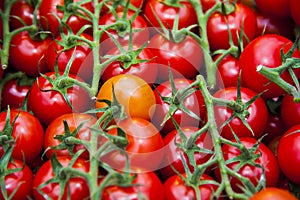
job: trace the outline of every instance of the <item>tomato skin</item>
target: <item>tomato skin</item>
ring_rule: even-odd
[[[289,2],[291,0],[278,0],[274,1],[270,0],[255,0],[256,5],[259,10],[266,15],[268,15],[275,18],[282,19],[286,19],[290,17],[290,13]]]
[[[281,136],[286,132],[287,128],[285,124],[284,124],[282,119],[282,115],[280,115],[269,113],[269,114],[266,127],[264,131],[265,134],[268,134],[263,138],[263,142],[266,144],[267,144],[272,141],[276,138]]]
[[[300,159],[299,154],[300,156],[300,150],[299,146],[300,138],[299,129],[300,131],[300,126],[299,124],[292,127],[286,131],[279,141],[279,142],[277,150],[278,160],[280,168],[286,177],[293,182],[297,184],[300,184],[300,175],[298,172],[300,164]]]
[[[298,0],[289,0],[290,10],[293,21],[299,26],[300,26],[300,13],[299,11],[300,5]]]
[[[7,193],[8,198],[17,188],[17,192],[14,195],[12,199],[13,200],[26,200],[31,197],[32,197],[32,190],[33,174],[30,168],[19,160],[14,159],[14,161],[8,163],[7,169],[11,170],[16,169],[20,169],[20,170],[11,174],[5,176],[5,188],[7,192]],[[2,192],[0,192],[0,200],[4,199]]]
[[[255,163],[260,165],[264,167],[265,173],[266,187],[275,187],[279,179],[280,170],[276,159],[274,155],[269,148],[262,143],[260,143],[256,152],[256,154],[260,153],[262,157],[256,158]],[[247,178],[256,186],[261,177],[263,172],[261,168],[252,166],[253,165],[246,164],[237,171],[241,175]],[[241,154],[240,150],[236,147],[229,145],[225,144],[222,146],[222,150],[225,161],[232,159]],[[257,140],[253,138],[241,137],[240,140],[245,146],[246,148],[250,148],[256,144]],[[231,181],[231,185],[234,191],[241,192],[239,185],[243,184],[236,178],[232,177]],[[233,170],[239,165],[239,162],[231,162],[226,166]],[[220,170],[216,168],[215,173],[217,180],[221,181]]]
[[[268,187],[264,189],[253,195],[249,200],[297,200],[297,199],[292,193],[287,190],[282,189],[273,187]]]
[[[134,186],[127,187],[115,186],[110,186],[105,188],[102,195],[101,199],[104,200],[127,199],[125,200],[138,200],[139,198],[139,192],[144,197],[146,197],[146,199],[153,200],[164,200],[164,190],[163,185],[156,174],[153,172],[149,172],[145,173],[135,173],[136,177],[133,182]],[[136,186],[139,184],[141,186]]]
[[[29,112],[13,109],[10,112],[10,123],[12,123],[14,119],[16,119],[15,123],[13,127],[12,135],[16,140],[13,151],[12,157],[19,160],[24,160],[28,164],[36,159],[39,155],[42,150],[43,145],[44,131],[42,126],[38,119]],[[7,117],[7,111],[5,111],[0,113],[0,130],[2,131],[5,125],[6,115]],[[1,145],[0,150],[0,155],[3,155],[3,149]]]
[[[39,193],[38,188],[41,184],[54,177],[53,169],[51,165],[51,161],[48,160],[39,168],[33,180],[33,194],[35,200],[54,199],[58,199],[60,191],[59,183],[50,183],[45,186],[40,189],[44,193],[43,195]],[[84,199],[89,197],[89,189],[87,181],[81,177],[72,177],[67,183],[62,200],[67,200],[68,189],[70,189],[70,199]],[[79,158],[77,159],[72,167],[75,169],[88,173],[89,171],[89,163]],[[63,157],[65,156],[57,158],[61,165],[65,167],[70,163],[71,159],[70,157]]]
[[[91,136],[90,130],[91,126],[95,124],[97,120],[94,116],[88,114],[80,113],[69,113],[60,116],[52,121],[47,127],[45,134],[44,145],[44,149],[50,149],[46,151],[46,155],[49,159],[55,152],[57,156],[71,156],[68,150],[67,149],[61,150],[56,150],[52,149],[50,147],[57,146],[62,143],[59,140],[54,138],[55,136],[60,135],[64,135],[65,133],[64,126],[63,122],[66,121],[71,132],[75,131],[83,122],[85,124],[79,129],[77,135],[76,133],[76,138],[87,141],[90,140],[90,134]],[[73,152],[74,153],[75,153],[82,149],[86,148],[82,145],[75,145]],[[89,158],[89,154],[87,150],[81,155],[81,158],[87,159]]]
[[[250,41],[256,36],[257,26],[257,21],[256,16],[253,10],[242,4],[237,3],[234,12],[230,14],[226,15],[222,14],[223,13],[216,12],[209,17],[207,24],[207,34],[209,42],[210,48],[213,51],[220,49],[228,49],[230,46],[229,41],[228,26],[232,35],[233,42],[236,46],[238,43],[238,38],[237,33],[240,33],[241,27],[244,26],[244,33]],[[244,46],[247,45],[247,41],[245,37],[243,37]]]
[[[49,71],[47,66],[43,57],[48,47],[51,40],[50,37],[40,41],[31,39],[29,33],[25,31],[17,34],[12,38],[11,43],[9,50],[9,62],[11,63],[12,67],[27,74],[29,76],[35,77],[39,75],[39,72],[44,73]]]
[[[221,135],[225,138],[230,139],[234,138],[232,131],[239,137],[248,137],[259,138],[262,134],[266,126],[268,115],[268,111],[265,103],[263,99],[260,97],[254,101],[250,106],[248,106],[247,110],[250,114],[244,119],[247,121],[253,132],[253,134],[242,122],[237,116],[221,129]],[[219,127],[231,117],[233,113],[231,109],[225,106],[214,106],[215,117],[216,121]],[[214,97],[234,101],[237,99],[237,87],[228,87],[230,88],[225,88],[218,91],[214,94]],[[241,94],[242,102],[245,103],[254,98],[257,94],[248,88],[242,87],[241,90]]]
[[[187,186],[179,175],[173,175],[168,179],[164,182],[165,198],[167,200],[191,199],[196,199],[196,195],[194,189],[191,187]],[[215,185],[209,184],[205,184],[200,186],[199,187],[201,198],[201,200],[208,200],[212,199],[214,192],[217,188],[217,186]],[[204,173],[200,179],[201,181],[208,180],[213,180],[213,178],[205,174]],[[182,175],[186,176],[185,174]]]
[[[26,24],[27,25],[32,25],[34,16],[34,7],[33,7],[28,3],[25,0],[21,0],[14,3],[11,9],[10,14],[12,16],[18,17],[23,20]],[[24,26],[18,19],[11,17],[9,22],[10,28],[15,29],[20,28]],[[39,15],[36,16],[39,18]]]
[[[178,134],[177,130],[174,130],[169,133],[163,138],[165,146],[164,148],[165,150],[165,155],[163,161],[161,165],[162,167],[159,171],[161,177],[165,180],[172,176],[176,174],[171,165],[175,168],[177,172],[181,173],[185,172],[181,157],[182,150],[175,145],[175,141],[178,143],[182,142],[181,141],[180,137]],[[205,133],[203,133],[198,137],[196,141],[196,145],[200,148],[209,149],[207,150],[212,150],[213,148],[212,140],[209,134]],[[194,155],[196,162],[196,164],[202,164],[206,162],[211,156],[211,155],[203,153],[195,153]],[[181,127],[181,129],[184,135],[188,138],[189,138],[199,130],[199,128],[197,127]],[[183,155],[191,171],[194,168],[189,164],[188,159],[186,154]]]
[[[78,86],[74,86],[68,89],[67,92],[68,96],[73,107],[73,109],[69,106],[60,93],[56,91],[44,91],[52,88],[52,84],[47,80],[44,77],[40,76],[33,84],[29,93],[28,100],[28,107],[40,121],[41,121],[43,125],[47,125],[53,120],[59,116],[63,114],[75,112],[84,112],[90,108],[91,104],[91,100],[88,93],[82,88]],[[55,79],[55,72],[49,72],[44,74],[52,79]],[[81,79],[72,74],[69,74],[69,77],[79,80]]]
[[[104,99],[112,101],[113,100],[112,89],[112,85],[114,85],[114,91],[117,99],[119,103],[123,106],[126,113],[128,117],[139,117],[148,120],[150,120],[153,115],[156,106],[155,97],[153,92],[149,84],[142,79],[137,76],[128,74],[122,74],[113,77],[106,81],[101,87],[97,95],[97,100]],[[95,105],[96,108],[102,108],[107,106],[107,104],[97,101]]]
[[[280,114],[281,112],[281,116],[283,123],[288,127],[286,128],[290,128],[298,124],[300,124],[300,104],[295,102],[294,102],[293,98],[294,100],[293,96],[289,95],[285,95],[282,100],[281,105]]]

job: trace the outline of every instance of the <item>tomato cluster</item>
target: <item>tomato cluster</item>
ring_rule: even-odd
[[[0,199],[150,199],[161,200],[184,199],[293,199],[300,198],[300,177],[298,170],[300,163],[300,94],[299,81],[300,51],[299,47],[300,5],[299,0],[281,0],[275,1],[263,0],[191,0],[187,1],[173,0],[100,0],[72,1],[54,0],[18,1],[0,0],[0,34],[1,38],[0,99]]]

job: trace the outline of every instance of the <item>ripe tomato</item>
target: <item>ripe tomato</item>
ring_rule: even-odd
[[[41,184],[43,184],[54,177],[55,173],[51,164],[51,160],[48,160],[38,169],[33,180],[33,194],[35,200],[54,199],[58,199],[60,192],[60,185],[56,182],[49,183],[43,187],[39,188]],[[64,189],[64,194],[62,197],[63,200],[70,199],[84,199],[89,197],[89,189],[87,181],[82,177],[73,177],[68,180],[66,185]],[[77,159],[72,166],[75,169],[87,173],[89,172],[89,163],[81,159]],[[71,159],[70,157],[63,157],[65,156],[57,158],[60,164],[65,167],[70,163]],[[69,199],[68,194],[70,194]]]
[[[200,120],[192,117],[187,114],[183,111],[179,109],[173,114],[173,117],[177,123],[181,126],[193,126],[197,127],[201,126],[206,119],[206,110],[204,100],[201,92],[198,90],[186,98],[183,102],[178,102],[183,104],[184,106],[198,116]],[[167,120],[163,126],[161,126],[162,121],[163,123],[164,118],[168,113],[170,109],[170,104],[163,101],[161,97],[171,97],[172,93],[171,82],[167,81],[157,86],[154,90],[154,92],[156,99],[156,111],[152,119],[153,124],[158,128],[163,135],[175,129],[172,119]],[[181,78],[174,79],[175,88],[178,90],[183,89],[193,82],[187,79]]]
[[[112,101],[113,97],[112,87],[114,86],[114,92],[116,96],[118,102],[123,106],[126,113],[128,117],[138,117],[150,120],[153,115],[156,106],[155,97],[153,92],[150,86],[142,79],[137,76],[128,74],[122,74],[113,77],[106,81],[101,87],[97,95],[97,100],[104,99]],[[102,102],[97,101],[95,105],[96,108],[102,108],[107,106],[107,104]]]
[[[240,59],[240,65],[242,72],[242,79],[247,87],[258,93],[265,91],[262,96],[266,98],[271,98],[280,96],[285,93],[281,88],[274,83],[269,83],[271,82],[257,71],[257,66],[262,65],[271,68],[276,68],[282,64],[282,59],[280,53],[281,49],[286,54],[291,48],[293,43],[288,39],[282,36],[275,34],[268,34],[256,38],[247,45],[244,50],[241,54]],[[287,70],[280,75],[283,79],[292,84],[292,80]],[[294,51],[293,57],[300,58],[300,53],[298,49]],[[295,71],[296,75],[300,72]]]
[[[287,190],[282,189],[273,187],[268,187],[264,189],[253,195],[249,200],[297,200],[297,199],[292,193]]]
[[[245,46],[248,43],[246,37],[250,41],[256,36],[257,26],[257,21],[256,16],[253,10],[242,4],[237,3],[235,7],[235,11],[227,15],[223,14],[219,12],[216,12],[209,17],[207,24],[207,34],[211,50],[214,51],[220,49],[228,49],[230,45],[229,42],[229,35],[228,30],[230,30],[234,44],[238,46],[238,36],[241,31],[242,27],[244,32],[243,41]]]
[[[47,66],[43,57],[48,47],[51,40],[49,36],[43,40],[36,40],[32,39],[27,31],[16,34],[13,36],[9,50],[9,61],[14,69],[25,72],[29,76],[35,77],[39,75],[39,72],[44,73],[48,71]]]
[[[95,117],[91,115],[82,113],[69,113],[60,116],[52,121],[47,127],[45,134],[44,145],[44,149],[46,149],[46,156],[50,159],[54,152],[58,156],[69,156],[71,155],[68,149],[58,150],[50,148],[52,147],[59,146],[62,142],[56,137],[66,135],[64,124],[64,120],[66,122],[71,133],[78,131],[74,137],[87,141],[90,140],[90,129],[97,121]],[[86,148],[82,145],[73,145],[73,154],[80,150]],[[88,159],[89,155],[87,151],[80,156],[83,158]],[[71,144],[70,147],[71,149]]]
[[[255,100],[255,101],[245,108],[248,113],[242,112],[244,113],[239,113],[249,125],[252,129],[253,133],[245,126],[240,118],[236,116],[229,123],[223,127],[221,131],[221,135],[225,138],[230,139],[234,138],[233,132],[240,137],[248,137],[259,138],[262,134],[266,126],[268,115],[268,111],[265,103],[263,99],[260,97]],[[217,104],[214,108],[215,114],[215,118],[218,125],[220,127],[232,116],[237,113],[230,108],[225,106],[217,106]],[[230,88],[225,88],[218,91],[214,94],[214,97],[232,101],[237,101],[237,87],[228,87]],[[254,98],[257,94],[251,90],[247,88],[241,87],[241,100],[244,104]]]
[[[300,157],[299,159],[300,151],[299,143],[300,141],[300,136],[299,129],[300,131],[300,126],[299,124],[292,127],[286,131],[279,141],[277,152],[278,160],[280,168],[287,178],[293,182],[297,184],[300,184],[300,175],[298,172],[300,164]]]
[[[27,200],[27,199],[32,197],[32,190],[33,174],[31,170],[27,165],[20,161],[14,158],[13,162],[9,162],[7,168],[7,170],[18,170],[7,175],[1,174],[1,178],[5,178],[5,188],[7,193],[7,197],[10,197],[13,193],[13,197],[8,199],[16,200]],[[3,193],[1,191],[0,193],[0,199],[7,199],[3,197]]]
[[[275,18],[281,19],[285,18],[286,19],[290,17],[291,16],[290,14],[289,1],[291,0],[278,0],[274,1],[270,0],[255,0],[256,5],[259,10],[266,15],[268,15]]]
[[[183,153],[185,159],[191,170],[193,170],[193,168],[188,161],[187,155],[174,143],[180,143],[181,139],[179,135],[177,130],[174,130],[169,133],[163,138],[165,146],[165,155],[163,161],[161,165],[162,169],[159,169],[160,176],[165,180],[170,177],[176,174],[173,168],[175,168],[177,172],[181,173],[185,172],[181,157]],[[213,146],[212,140],[210,135],[206,133],[202,133],[196,140],[196,144],[199,148],[203,149],[212,150]],[[195,161],[196,159],[196,164],[202,164],[206,162],[211,156],[210,154],[203,153],[194,153]],[[200,129],[197,127],[182,127],[181,129],[184,135],[189,138],[196,133]]]
[[[15,140],[14,148],[13,150],[12,157],[19,160],[24,160],[28,164],[36,159],[40,154],[42,150],[43,145],[44,131],[42,126],[38,119],[29,112],[14,109],[10,111],[10,123],[16,120],[13,127],[11,135]],[[7,115],[7,111],[5,111],[0,113],[0,130],[3,131],[4,129]],[[4,154],[3,153],[3,142],[0,148],[0,155]],[[6,141],[2,141],[5,143]]]
[[[196,199],[196,194],[193,188],[189,186],[188,187],[179,175],[173,175],[168,179],[164,182],[165,200],[169,200],[190,199]],[[209,200],[213,198],[214,192],[217,188],[219,186],[215,185],[206,183],[199,186],[199,187],[201,198],[199,199],[204,200]],[[205,174],[204,173],[200,179],[200,181],[212,181],[215,180],[211,177]],[[187,176],[184,173],[183,176]]]
[[[178,29],[181,29],[197,23],[197,17],[194,8],[190,2],[182,1],[179,2],[180,6],[174,5],[169,1],[165,0],[166,1],[152,0],[148,0],[145,5],[143,12],[145,16],[148,20],[150,25],[156,27],[160,27],[159,20],[158,22],[157,17],[163,23],[164,27],[171,29],[173,29],[174,22],[177,16],[178,18],[179,16],[178,25]]]
[[[120,12],[124,11],[124,9],[126,5],[127,1],[125,0],[121,0],[117,2],[105,2],[101,10],[101,14],[104,14],[109,12],[111,8],[109,6],[114,6],[115,6],[115,8],[114,10],[118,11],[116,12]],[[143,8],[144,0],[130,0],[130,5],[128,9],[130,10],[141,9]],[[103,0],[99,0],[100,3]],[[136,9],[132,9],[133,6]],[[106,5],[110,5],[108,6]]]
[[[136,176],[132,183],[132,185],[128,187],[124,187],[116,185],[109,186],[104,189],[101,199],[104,200],[113,200],[118,199],[135,200],[140,198],[141,196],[149,200],[164,200],[164,189],[162,183],[154,172],[140,173],[132,174]]]
[[[288,127],[286,128],[290,128],[298,124],[300,124],[300,104],[295,102],[293,96],[289,95],[285,95],[282,100],[280,110],[281,116],[283,123]]]
[[[299,4],[300,2],[297,0],[289,0],[290,10],[292,18],[297,25],[300,26],[300,11],[299,13],[300,4]]]
[[[130,165],[131,169],[136,170],[154,171],[158,169],[162,160],[164,156],[164,143],[161,135],[154,125],[150,122],[144,119],[140,118],[129,118],[119,122],[118,126],[125,131],[126,137],[128,141],[128,144],[125,149],[129,157]],[[113,168],[120,170],[124,169],[126,161],[125,155],[116,150],[100,158],[104,162],[108,164]],[[117,129],[115,128],[109,131],[109,134],[117,136]]]
[[[209,9],[213,7],[216,3],[216,0],[200,0],[202,5],[202,10],[205,12]],[[230,2],[234,2],[239,3],[242,1],[240,0],[230,0]],[[220,1],[223,2],[224,2],[223,0]],[[226,0],[225,3],[227,3],[227,2]]]
[[[263,141],[266,145],[267,144],[276,138],[281,136],[286,132],[287,128],[285,124],[284,124],[282,119],[282,115],[280,115],[269,113],[267,122],[266,127],[264,131],[265,135],[266,134],[264,138],[263,137]]]
[[[12,6],[10,13],[11,16],[9,24],[11,29],[13,30],[25,26],[20,22],[20,18],[27,26],[32,25],[34,16],[34,7],[24,0],[20,0],[20,1],[15,2]],[[18,17],[19,19],[15,18]],[[40,17],[38,16],[37,16],[38,18]]]
[[[40,76],[33,84],[29,93],[28,98],[28,107],[34,114],[44,125],[48,125],[54,119],[63,114],[75,112],[84,112],[90,108],[91,104],[91,100],[88,93],[82,87],[75,85],[71,87],[67,90],[67,95],[71,102],[72,108],[69,106],[63,97],[60,92],[49,90],[52,89],[52,84],[47,80],[44,77]],[[52,79],[56,78],[55,72],[49,72],[45,74],[45,75]],[[80,81],[80,79],[74,75],[70,74],[69,73],[69,77],[76,79]]]

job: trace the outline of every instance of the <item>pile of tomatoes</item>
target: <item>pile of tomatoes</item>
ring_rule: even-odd
[[[143,199],[160,200],[183,199],[242,199],[263,200],[272,199],[300,199],[300,174],[298,170],[300,163],[300,89],[298,80],[300,76],[300,52],[299,48],[300,26],[300,0],[188,0],[116,0],[0,0],[0,32],[1,44],[0,93],[1,97],[0,128],[0,199]]]

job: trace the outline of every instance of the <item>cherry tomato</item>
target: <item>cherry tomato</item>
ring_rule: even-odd
[[[290,191],[278,188],[272,187],[268,187],[264,189],[253,195],[249,200],[297,200],[297,199]]]
[[[42,150],[43,144],[44,135],[44,131],[42,126],[38,119],[29,112],[14,109],[10,111],[10,124],[15,120],[12,131],[12,136],[15,140],[14,148],[13,150],[12,157],[19,160],[24,160],[28,164],[36,159],[40,154]],[[0,112],[0,130],[3,131],[4,129],[7,115],[7,111]],[[0,146],[0,154],[3,155],[3,146]]]
[[[216,3],[216,0],[200,0],[202,5],[202,10],[205,12],[209,9],[213,7]],[[236,0],[238,1],[234,0],[230,0],[230,2],[234,2],[239,3],[242,1],[240,0]],[[223,0],[220,1],[223,2],[224,2]],[[226,0],[225,3],[227,3],[227,2]]]
[[[264,101],[260,96],[255,101],[245,108],[246,110],[239,114],[241,115],[251,128],[252,132],[248,129],[239,117],[235,117],[227,124],[221,129],[221,135],[225,138],[230,139],[234,138],[233,132],[239,137],[248,137],[259,138],[262,134],[266,126],[268,115],[268,111],[266,105]],[[214,108],[216,121],[220,128],[231,116],[233,116],[236,112],[230,108],[225,106],[217,106],[217,104]],[[225,88],[218,91],[214,94],[214,97],[232,101],[237,101],[237,87],[228,87],[230,88]],[[247,88],[242,87],[240,93],[241,91],[241,100],[243,104],[244,104],[254,98],[257,94],[251,90]],[[247,114],[244,112],[248,112]]]
[[[269,16],[281,19],[285,18],[286,19],[290,17],[290,13],[289,2],[291,0],[278,0],[274,1],[270,0],[255,0],[256,5],[259,10],[266,15],[270,15]]]
[[[35,200],[54,199],[59,199],[60,189],[59,183],[55,182],[49,183],[41,188],[38,188],[47,181],[51,179],[55,176],[53,168],[49,159],[39,168],[33,180],[33,194]],[[89,197],[89,189],[87,181],[82,177],[72,177],[68,180],[64,190],[64,194],[62,197],[63,200],[69,199],[84,199]],[[75,169],[87,173],[89,172],[89,163],[82,159],[77,159],[72,166]],[[63,157],[65,156],[57,158],[60,164],[65,167],[70,163],[71,159],[70,157]],[[71,194],[68,199],[68,193]]]
[[[24,26],[24,24],[19,21],[22,20],[27,26],[32,25],[34,16],[34,7],[24,0],[20,0],[20,1],[15,2],[12,7],[10,13],[11,16],[9,24],[10,26],[13,30]]]
[[[300,2],[296,0],[291,0],[289,1],[290,9],[290,10],[292,18],[297,25],[300,26],[300,11],[299,13],[300,4],[299,4]]]
[[[280,109],[281,116],[283,123],[288,127],[286,128],[290,128],[298,124],[300,124],[300,104],[295,102],[293,96],[289,95],[285,95],[282,100]]]
[[[145,119],[150,120],[153,115],[155,111],[156,103],[154,93],[148,83],[143,80],[137,76],[128,74],[122,74],[113,77],[106,81],[101,87],[97,95],[97,100],[104,99],[111,101],[113,100],[112,86],[114,86],[114,92],[116,96],[118,102],[123,106],[126,113],[128,117],[139,117]],[[97,101],[95,105],[96,108],[102,108],[107,106],[107,104],[102,102]]]
[[[125,0],[121,0],[115,3],[113,2],[105,2],[101,10],[101,14],[104,14],[109,12],[110,10],[110,6],[115,6],[114,10],[118,11],[116,12],[120,12],[124,11],[124,9],[126,5],[127,1]],[[130,10],[141,9],[143,8],[144,0],[130,0],[130,6],[127,8]],[[103,0],[99,0],[100,3]]]
[[[281,136],[286,132],[287,128],[285,124],[284,124],[282,119],[282,115],[275,114],[269,113],[267,122],[266,127],[264,131],[265,137],[263,138],[263,142],[267,144],[268,143],[272,141],[273,139],[279,137],[277,136]]]

